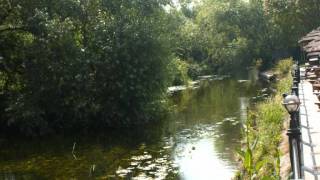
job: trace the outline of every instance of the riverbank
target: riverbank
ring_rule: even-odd
[[[90,179],[197,179],[231,179],[238,168],[234,158],[234,152],[236,148],[240,147],[241,123],[245,121],[246,115],[246,109],[262,92],[263,87],[258,82],[250,80],[246,82],[231,78],[221,80],[202,80],[198,89],[188,89],[172,95],[168,99],[172,105],[172,111],[167,118],[155,125],[137,128],[117,129],[106,129],[104,133],[100,133],[67,135],[61,134],[57,137],[44,137],[27,140],[17,138],[0,141],[0,179],[19,179],[23,178],[36,179],[81,179],[85,178]],[[254,75],[249,74],[248,77],[238,77],[242,79],[249,79]]]
[[[266,100],[257,104],[254,109],[250,110],[247,122],[244,128],[243,139],[243,148],[238,152],[240,160],[240,169],[236,176],[237,179],[261,179],[266,177],[280,179],[280,160],[282,155],[286,153],[286,143],[284,142],[280,148],[281,143],[285,137],[282,134],[285,129],[284,124],[287,114],[282,106],[282,94],[290,91],[290,89],[292,82],[292,78],[290,72],[292,65],[292,59],[285,59],[278,62],[273,71],[277,74],[277,81],[274,85],[276,90],[275,94],[270,97]]]

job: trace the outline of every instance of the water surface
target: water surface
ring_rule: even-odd
[[[48,139],[30,141],[10,140],[0,140],[0,179],[137,179],[141,180],[148,179],[174,179],[195,180],[230,179],[234,174],[237,165],[234,154],[235,150],[240,144],[240,133],[241,125],[246,119],[246,110],[250,103],[250,98],[257,95],[259,87],[251,81],[241,83],[236,80],[228,79],[220,81],[203,81],[198,89],[185,91],[172,96],[171,100],[175,107],[171,116],[164,123],[141,130],[128,129],[124,130],[111,130],[103,135],[94,135],[90,137],[65,137],[61,136]]]

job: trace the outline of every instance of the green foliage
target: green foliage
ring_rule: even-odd
[[[302,36],[320,25],[320,7],[318,1],[297,1],[275,0],[267,0],[266,3],[266,9],[274,24],[274,29],[277,30],[278,43],[276,45],[280,48],[291,48],[297,46],[297,42]]]
[[[89,1],[85,0],[48,1],[42,0],[20,1],[0,1],[0,55],[3,59],[0,64],[1,80],[5,84],[0,87],[4,98],[1,102],[3,108],[0,112],[5,112],[0,122],[3,127],[9,127],[28,134],[40,134],[65,128],[75,128],[131,125],[148,122],[159,118],[163,108],[163,98],[168,83],[168,65],[170,61],[170,36],[167,25],[169,20],[168,15],[163,8],[165,1],[152,0],[147,3],[139,0],[112,1],[98,0]]]
[[[256,59],[263,59],[261,63],[263,67],[273,64],[279,50],[292,48],[300,36],[319,25],[319,8],[315,2],[295,2],[280,0],[247,2],[238,0],[205,0],[197,3],[191,0],[181,0],[179,9],[167,0],[151,0],[147,2],[140,0],[78,0],[60,0],[56,1],[38,0],[21,1],[15,0],[0,0],[0,55],[1,59],[0,64],[1,127],[11,127],[20,131],[41,133],[54,129],[73,128],[75,124],[81,128],[89,126],[119,126],[143,123],[158,119],[158,115],[164,110],[164,96],[168,85],[185,84],[189,78],[196,79],[200,74],[229,73],[238,68],[254,65]],[[286,61],[278,67],[280,73],[286,73]]]
[[[284,59],[279,61],[276,65],[275,70],[277,73],[278,74],[282,76],[286,76],[290,71],[292,69],[293,63],[293,59],[291,58],[287,58],[289,59]]]
[[[235,177],[240,180],[245,179],[279,179],[279,170],[277,169],[276,168],[275,172],[267,173],[265,167],[269,167],[275,165],[280,169],[278,162],[280,156],[276,156],[277,160],[275,160],[272,158],[264,158],[266,157],[260,158],[256,158],[256,152],[259,151],[258,143],[262,143],[259,139],[261,136],[256,135],[257,131],[253,127],[256,121],[256,114],[252,113],[253,112],[248,112],[248,117],[244,131],[243,133],[245,141],[245,144],[242,149],[237,151],[237,154],[241,161],[242,165],[241,170],[237,173]],[[254,141],[252,140],[254,137]]]
[[[270,68],[278,59],[287,57],[292,55],[297,56],[298,51],[297,46],[298,39],[314,28],[318,27],[320,23],[319,12],[319,5],[315,2],[275,0],[255,1],[246,2],[238,0],[227,1],[215,0],[204,0],[188,9],[187,15],[185,11],[189,1],[183,1],[183,9],[174,13],[180,18],[176,35],[176,48],[175,52],[177,56],[184,60],[195,62],[199,64],[204,64],[209,67],[210,73],[222,73],[229,72],[236,67],[244,67],[253,65],[256,59],[263,59],[261,68],[264,69]]]
[[[198,77],[199,76],[203,73],[206,73],[206,68],[203,64],[202,66],[197,63],[191,63],[190,65],[189,63],[188,74],[188,75],[191,79],[196,80]]]
[[[172,85],[176,86],[179,85],[187,85],[189,80],[188,72],[189,66],[189,64],[188,63],[177,58],[173,59],[169,65],[170,69],[171,67],[171,72],[173,77],[173,81]]]
[[[260,140],[259,144],[257,146],[257,150],[253,153],[256,159],[264,160],[269,162],[262,166],[263,170],[258,175],[258,177],[268,176],[272,175],[279,178],[279,173],[280,169],[279,165],[279,153],[278,146],[281,140],[281,135],[284,117],[287,115],[281,104],[283,98],[279,94],[265,102],[260,104],[257,109],[257,121],[256,132],[255,136],[258,136]]]
[[[282,101],[282,94],[290,90],[292,82],[292,78],[290,73],[283,69],[291,69],[292,59],[280,60],[276,66],[281,78],[276,84],[277,92],[274,96],[267,100],[258,104],[254,112],[251,112],[247,123],[245,136],[246,144],[240,154],[240,158],[242,159],[242,164],[243,170],[236,175],[240,179],[279,179],[280,175],[280,161],[279,159],[280,155],[278,147],[281,140],[281,135],[283,128],[283,121],[287,114],[281,103]],[[255,147],[256,148],[251,148],[250,142],[249,138],[254,139],[259,139]],[[250,157],[252,163],[257,165],[249,167],[247,161],[249,161],[242,157]],[[251,167],[259,167],[259,169],[254,169]],[[252,155],[245,155],[249,153]]]
[[[255,59],[263,59],[270,60],[274,37],[271,30],[270,19],[265,13],[262,3],[247,3],[243,1],[232,1],[210,0],[206,0],[192,8],[194,16],[183,16],[184,13],[179,13],[183,23],[180,26],[180,32],[177,36],[178,40],[176,54],[183,59],[201,64],[205,64],[211,73],[224,73],[232,71],[236,67],[244,67],[252,65]]]
[[[237,153],[241,160],[243,164],[243,168],[240,174],[236,175],[238,179],[242,179],[247,178],[252,179],[252,177],[258,173],[263,164],[263,161],[258,162],[255,164],[254,165],[253,158],[253,151],[254,151],[258,141],[258,139],[256,139],[252,142],[251,143],[250,135],[250,131],[252,131],[251,123],[251,119],[248,118],[246,125],[244,128],[245,144],[244,148],[241,148],[243,149],[237,151]]]

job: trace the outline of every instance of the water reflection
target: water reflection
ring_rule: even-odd
[[[49,140],[24,142],[14,141],[0,142],[0,179],[52,179],[86,179],[90,178],[107,179],[136,179],[140,180],[155,179],[183,179],[187,180],[230,179],[236,168],[234,157],[234,151],[239,145],[241,124],[246,120],[246,110],[249,103],[248,98],[257,94],[257,86],[249,82],[240,83],[232,79],[221,81],[203,81],[199,89],[192,91],[186,91],[172,98],[172,103],[176,105],[176,111],[165,123],[152,127],[146,127],[144,131],[129,129],[121,131],[116,130],[105,135],[89,137],[61,137]],[[75,159],[72,153],[74,141],[77,144],[74,151]]]
[[[249,103],[249,98],[247,97],[241,97],[239,98],[240,104],[240,109],[239,107],[240,113],[240,117],[241,123],[245,123],[247,116],[248,107]]]
[[[163,139],[164,144],[161,158],[167,163],[160,164],[168,173],[162,173],[162,179],[181,179],[190,180],[194,179],[201,180],[212,179],[216,177],[220,179],[231,179],[234,174],[236,167],[234,155],[234,151],[239,145],[240,130],[241,124],[245,121],[247,114],[247,108],[249,104],[249,97],[255,94],[256,87],[249,83],[239,83],[233,79],[228,81],[204,82],[197,91],[186,91],[173,99],[174,103],[178,104],[179,111],[171,117],[171,121],[165,126],[168,128]],[[144,171],[144,175],[148,175],[149,172]],[[155,176],[144,176],[151,177],[157,178]],[[166,135],[171,133],[171,137]],[[159,163],[154,166],[159,166]]]
[[[175,158],[175,160],[179,166],[181,178],[187,180],[193,180],[197,179],[202,180],[211,180],[215,177],[219,177],[223,179],[230,179],[233,175],[234,167],[230,167],[225,161],[221,160],[217,154],[214,144],[214,140],[210,138],[204,138],[197,141],[179,145],[177,151],[181,150]]]

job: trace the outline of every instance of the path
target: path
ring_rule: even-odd
[[[301,103],[300,112],[302,139],[303,162],[303,166],[304,176],[306,180],[316,180],[320,179],[320,112],[316,104],[314,103],[318,101],[316,96],[312,93],[312,84],[302,78],[302,79],[299,85],[299,96]],[[301,75],[304,75],[304,70],[305,69],[301,68]]]

